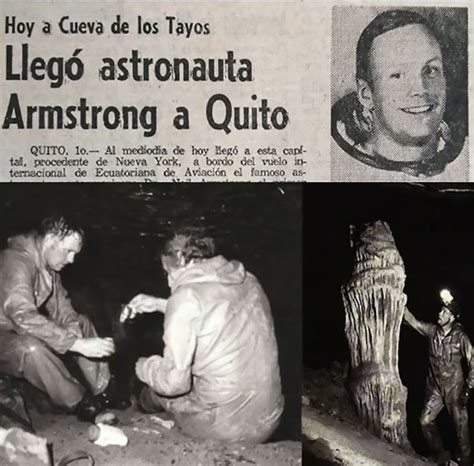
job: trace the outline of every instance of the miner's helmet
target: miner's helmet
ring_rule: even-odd
[[[443,306],[447,308],[456,319],[457,320],[459,320],[460,316],[460,309],[458,304],[455,298],[450,290],[446,288],[445,288],[440,291],[440,295],[441,301]]]

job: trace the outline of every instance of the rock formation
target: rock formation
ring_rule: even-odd
[[[367,428],[377,435],[401,446],[408,446],[406,419],[406,404],[407,392],[400,379],[398,368],[398,352],[400,329],[407,297],[403,292],[405,281],[405,273],[403,261],[397,249],[389,226],[385,222],[378,221],[364,226],[354,240],[355,264],[350,280],[342,289],[345,312],[345,331],[349,346],[351,357],[350,389],[353,402],[358,413]]]

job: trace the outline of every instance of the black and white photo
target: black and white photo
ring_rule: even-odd
[[[37,434],[33,438],[13,441],[13,451],[0,452],[1,461],[35,455],[34,444],[45,438],[51,443],[55,458],[73,458],[85,451],[99,464],[178,464],[182,465],[251,463],[258,464],[300,464],[300,444],[302,191],[299,185],[193,184],[34,184],[4,184],[0,186],[0,280],[0,329],[2,350],[0,358],[0,423],[4,433],[18,426],[24,435]],[[19,450],[22,441],[27,451]]]
[[[469,175],[467,137],[467,10],[463,8],[377,8],[349,7],[333,7],[332,54],[332,95],[331,130],[333,139],[331,153],[331,180],[336,181],[467,181]]]
[[[305,186],[304,199],[313,206],[312,221],[305,224],[303,360],[303,444],[308,464],[432,464],[456,464],[466,466],[472,464],[472,397],[474,385],[473,347],[474,331],[472,281],[474,266],[472,211],[474,204],[474,192],[471,184],[393,184],[356,183]],[[331,203],[320,203],[319,199],[331,199]]]

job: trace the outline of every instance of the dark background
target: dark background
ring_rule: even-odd
[[[162,315],[139,316],[133,323],[119,324],[120,306],[141,292],[167,297],[170,291],[158,257],[166,236],[179,226],[191,226],[203,229],[216,239],[218,251],[229,259],[239,260],[259,279],[271,302],[278,344],[282,382],[286,405],[281,425],[274,438],[300,440],[301,353],[302,281],[302,189],[299,185],[253,184],[78,184],[0,184],[0,242],[4,244],[9,235],[29,229],[46,215],[57,212],[75,216],[86,231],[85,244],[76,261],[62,272],[63,281],[77,310],[90,316],[103,336],[114,336],[118,352],[111,366],[124,385],[130,379],[137,357],[162,352]]]
[[[305,184],[304,197],[305,206],[304,221],[304,301],[303,352],[304,365],[313,368],[329,367],[334,361],[349,361],[349,354],[344,332],[344,312],[340,289],[351,275],[353,263],[349,239],[349,226],[379,219],[387,221],[393,233],[397,247],[405,263],[406,279],[405,292],[408,298],[408,307],[418,319],[434,323],[440,309],[439,290],[445,287],[450,288],[460,304],[463,315],[462,322],[472,342],[474,338],[474,196],[474,189],[468,185],[359,184]],[[402,382],[408,389],[408,417],[409,437],[417,450],[426,453],[426,448],[417,422],[422,407],[428,359],[427,340],[407,326],[402,325],[399,354],[399,366]],[[444,432],[449,432],[448,418],[442,416],[441,425]],[[471,401],[469,411],[472,424],[474,406]]]

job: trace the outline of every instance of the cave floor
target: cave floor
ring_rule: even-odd
[[[315,465],[376,466],[383,465],[412,466],[426,466],[433,464],[412,452],[408,452],[373,435],[362,426],[361,422],[350,404],[345,386],[346,368],[341,364],[336,364],[332,367],[327,369],[313,370],[308,368],[304,369],[302,420],[303,446],[305,453],[304,466],[311,466]]]
[[[179,432],[176,427],[170,430],[161,426],[154,420],[152,415],[142,414],[130,408],[125,411],[115,413],[119,420],[118,425],[129,438],[128,446],[111,446],[101,447],[89,441],[87,433],[90,425],[79,421],[74,416],[68,415],[42,414],[32,411],[31,416],[37,435],[47,438],[52,445],[55,465],[64,455],[77,450],[85,450],[94,457],[96,466],[132,466],[165,465],[200,466],[263,465],[301,465],[301,442],[285,441],[253,446],[246,446],[191,439]],[[87,464],[83,459],[76,464]]]

